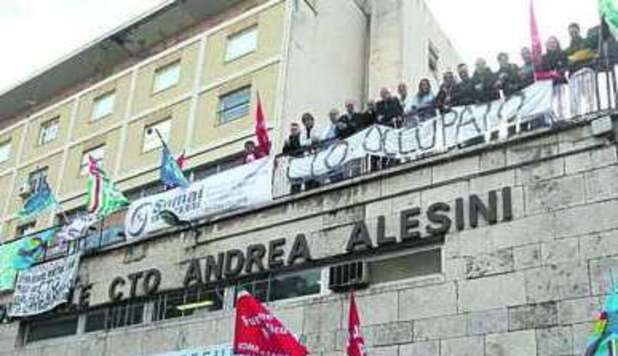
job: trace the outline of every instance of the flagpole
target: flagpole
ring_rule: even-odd
[[[155,129],[152,129],[157,135],[161,142],[163,147],[168,150],[169,150],[169,148],[166,143],[158,129],[154,128]]]

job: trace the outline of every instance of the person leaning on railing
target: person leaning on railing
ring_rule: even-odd
[[[477,94],[475,90],[475,85],[470,75],[469,74],[469,70],[467,64],[463,63],[458,65],[457,69],[460,80],[454,87],[452,92],[452,96],[451,103],[453,107],[458,106],[469,105],[475,103],[477,98]]]
[[[472,79],[477,98],[476,103],[482,103],[500,99],[499,91],[496,89],[495,84],[497,80],[496,76],[487,65],[486,61],[482,58],[478,58],[475,64],[475,71]]]
[[[282,152],[285,155],[292,157],[303,157],[305,149],[301,146],[301,132],[299,124],[295,122],[290,124],[290,133],[287,139],[285,140]],[[302,179],[291,179],[291,193],[294,194],[300,193],[302,189]]]
[[[592,36],[587,37],[589,38],[584,38],[581,34],[581,29],[578,23],[573,23],[569,25],[568,30],[571,41],[569,47],[564,51],[569,60],[569,76],[584,68],[592,66],[597,55],[596,50],[598,46],[598,42],[592,42],[599,39]]]
[[[452,71],[446,71],[443,75],[443,81],[436,97],[436,106],[440,111],[441,113],[445,113],[449,111],[453,104],[453,93],[456,85],[457,85],[455,77]]]
[[[497,58],[499,66],[499,68],[496,74],[497,79],[494,86],[497,90],[502,90],[505,96],[509,96],[519,90],[519,70],[518,66],[514,64],[509,62],[509,58],[508,54],[503,52],[499,54]]]
[[[388,88],[385,87],[380,90],[380,100],[376,104],[376,119],[377,123],[383,125],[391,127],[401,127],[402,121],[403,109],[397,97],[392,96]]]
[[[411,111],[406,114],[414,113],[419,123],[427,120],[436,116],[436,109],[435,102],[436,98],[432,91],[431,84],[429,80],[424,78],[419,82],[418,91],[414,97],[411,106]],[[411,123],[411,127],[418,123]]]

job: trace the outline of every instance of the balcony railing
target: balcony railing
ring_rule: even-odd
[[[607,115],[615,112],[617,108],[617,90],[616,79],[618,72],[618,66],[611,66],[611,70],[607,71],[600,69],[585,68],[569,77],[568,84],[554,85],[552,100],[552,114],[526,122],[508,128],[508,137],[533,130],[548,127],[581,118]],[[333,169],[331,173],[322,176],[301,180],[290,180],[288,172],[292,158],[284,155],[280,155],[276,158],[273,181],[273,195],[275,199],[284,197],[321,186],[327,185],[369,174],[392,167],[402,162],[397,160],[383,159],[368,156],[344,164]],[[481,144],[498,139],[502,139],[506,137],[481,137],[480,139],[467,142],[464,146]],[[429,155],[440,155],[463,146],[459,145],[455,147],[446,147],[434,150],[423,158]],[[314,148],[312,154],[328,149],[333,145]]]

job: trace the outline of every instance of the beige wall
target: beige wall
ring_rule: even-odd
[[[25,125],[20,125],[0,134],[0,144],[10,141],[11,145],[10,158],[6,161],[0,163],[0,173],[15,166],[20,143],[21,139],[24,129]],[[2,206],[2,197],[0,194],[0,206]]]
[[[194,78],[196,74],[197,66],[196,62],[199,45],[200,44],[196,43],[185,47],[153,62],[146,65],[139,69],[135,92],[135,97],[132,106],[132,114],[139,114],[147,110],[152,109],[165,104],[178,97],[189,94],[192,89]],[[159,92],[153,92],[153,84],[156,70],[178,61],[180,64],[180,77],[179,81],[175,86]]]
[[[24,148],[21,158],[21,162],[26,162],[46,155],[53,151],[60,149],[65,145],[68,140],[68,132],[73,108],[75,102],[71,101],[39,116],[34,117],[31,121],[28,122]],[[39,137],[42,124],[59,116],[59,129],[55,140],[43,145],[39,145]]]
[[[131,74],[127,74],[95,88],[86,93],[80,97],[78,110],[72,135],[72,140],[78,140],[91,135],[95,133],[118,124],[125,119],[126,108],[129,97]],[[113,91],[115,94],[114,105],[112,114],[94,121],[91,119],[94,101],[101,96]]]
[[[67,197],[85,193],[87,181],[87,176],[80,176],[80,166],[83,153],[102,145],[105,145],[105,153],[103,162],[103,166],[107,173],[111,173],[111,169],[119,152],[120,136],[120,130],[116,129],[107,133],[82,142],[74,146],[69,149],[66,163],[60,184],[60,196]]]
[[[283,37],[283,29],[285,10],[285,4],[281,3],[272,7],[265,11],[236,23],[208,36],[206,49],[205,70],[205,74],[202,78],[201,85],[206,86],[211,85],[215,82],[244,70],[253,65],[270,59],[280,54],[281,44]],[[257,47],[255,51],[228,62],[225,61],[226,46],[228,37],[253,26],[257,26],[258,35],[257,38]]]
[[[213,148],[221,145],[231,139],[239,139],[253,134],[255,125],[255,114],[257,106],[257,91],[259,90],[264,111],[268,125],[272,126],[276,119],[274,115],[274,108],[279,70],[279,65],[273,65],[258,71],[227,82],[224,84],[207,91],[200,96],[195,125],[192,135],[194,144],[198,147]],[[251,86],[252,99],[248,115],[221,125],[217,114],[220,96],[247,86]],[[242,141],[236,145],[236,152],[242,150]]]
[[[143,152],[143,147],[145,127],[171,118],[171,126],[169,146],[174,153],[177,153],[183,149],[186,135],[187,122],[189,114],[189,100],[186,100],[173,106],[169,106],[148,115],[130,124],[128,129],[127,144],[122,156],[120,177],[134,174],[145,168],[155,166],[159,164],[161,157],[161,149],[151,150],[147,152]]]

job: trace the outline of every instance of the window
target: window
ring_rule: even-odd
[[[29,185],[30,183],[30,188],[31,192],[37,192],[40,186],[43,182],[47,180],[48,173],[48,169],[46,166],[45,168],[39,169],[29,174],[28,181]]]
[[[80,170],[79,172],[80,176],[84,176],[88,174],[89,158],[92,157],[98,164],[100,168],[102,168],[105,154],[105,145],[101,145],[86,151],[82,155],[80,166]]]
[[[112,114],[114,109],[115,97],[115,91],[111,91],[94,99],[92,110],[91,119],[92,121],[98,120]]]
[[[144,301],[139,302],[128,302],[92,311],[86,314],[84,332],[92,332],[102,330],[108,330],[128,326],[141,324],[144,320]]]
[[[31,222],[26,224],[18,226],[16,230],[16,238],[18,238],[26,236],[31,234],[35,232],[35,228],[36,222]]]
[[[11,141],[5,141],[7,142],[0,143],[0,163],[7,161],[10,157],[11,147]]]
[[[286,299],[299,297],[303,296],[319,294],[321,290],[321,269],[312,270],[272,277],[267,279],[257,280],[242,284],[237,287],[237,292],[245,290],[265,302],[269,302]]]
[[[231,61],[252,52],[256,50],[257,44],[257,36],[258,34],[257,25],[234,34],[228,37],[227,42],[225,56],[225,62]]]
[[[248,114],[250,109],[251,91],[251,87],[246,87],[224,95],[220,97],[218,114],[219,118],[219,123],[222,124],[227,123],[245,116]]]
[[[42,123],[40,130],[38,144],[42,145],[46,144],[52,141],[57,137],[59,124],[59,118],[57,117]]]
[[[155,71],[154,75],[153,90],[153,94],[163,91],[170,88],[174,86],[179,82],[180,78],[180,61],[177,61],[160,68]]]
[[[54,338],[72,335],[76,334],[77,330],[78,318],[76,315],[71,317],[55,320],[41,321],[28,323],[26,327],[24,342],[27,343]]]
[[[428,47],[428,68],[433,72],[438,72],[439,68],[439,53],[438,49],[434,46],[432,42],[429,42]]]
[[[169,140],[171,128],[171,119],[168,119],[149,125],[145,127],[143,138],[143,145],[142,152],[146,152],[162,147],[161,138],[167,143]],[[159,136],[160,133],[161,139]]]
[[[156,321],[191,315],[198,310],[211,311],[221,310],[223,306],[223,300],[222,298],[223,290],[218,291],[213,288],[201,287],[192,288],[175,291],[159,295],[154,302],[152,321]]]
[[[437,249],[418,252],[412,254],[384,259],[369,262],[369,275],[373,284],[385,283],[400,280],[428,275],[432,274],[441,273],[441,251]]]

